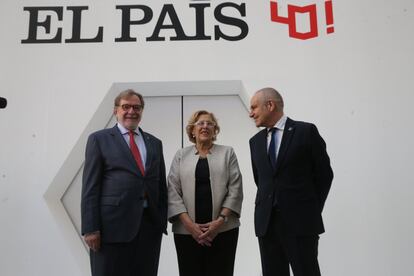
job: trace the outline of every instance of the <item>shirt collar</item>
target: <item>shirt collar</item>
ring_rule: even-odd
[[[279,130],[284,130],[287,119],[287,116],[286,115],[282,115],[282,116],[276,123],[273,128],[275,128]],[[269,132],[271,128],[268,128],[268,130]]]
[[[129,132],[130,131],[123,126],[123,125],[118,122],[117,125],[118,128],[122,135],[128,134]],[[134,130],[133,130],[135,134],[140,135],[141,135],[138,127]]]
[[[194,144],[193,149],[193,153],[194,155],[198,155],[199,153],[199,151],[198,151],[196,146]],[[212,146],[209,150],[209,154],[212,154],[214,151],[215,145],[214,142]]]

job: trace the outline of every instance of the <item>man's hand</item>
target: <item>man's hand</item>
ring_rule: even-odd
[[[95,252],[99,251],[100,248],[101,240],[100,232],[97,232],[93,233],[85,234],[84,239],[89,248]]]

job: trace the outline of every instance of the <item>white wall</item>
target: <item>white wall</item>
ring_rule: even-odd
[[[320,263],[324,275],[413,275],[412,254],[414,225],[411,200],[414,195],[413,161],[414,143],[410,108],[414,99],[412,70],[414,42],[414,2],[407,0],[383,1],[334,1],[335,32],[327,36],[324,32],[324,16],[319,14],[320,34],[317,38],[303,41],[289,38],[286,26],[269,21],[269,1],[245,1],[250,34],[239,42],[219,41],[144,42],[143,38],[152,32],[163,1],[101,1],[3,0],[0,4],[0,71],[0,96],[8,98],[9,106],[0,112],[0,275],[80,275],[83,271],[61,228],[56,221],[43,196],[111,87],[116,82],[240,80],[249,95],[263,86],[274,86],[285,96],[287,114],[294,119],[311,121],[317,124],[328,145],[335,176],[324,214],[327,231],[321,238]],[[95,44],[20,44],[27,37],[28,15],[23,6],[42,6],[65,5],[89,5],[89,11],[85,13],[85,36],[95,35],[98,25],[105,28],[104,42]],[[120,19],[114,4],[139,3],[154,7],[154,19],[147,25],[133,28],[133,34],[139,36],[139,42],[116,43],[112,40],[119,35]],[[189,1],[176,1],[175,6],[188,30],[192,32],[193,13],[188,7]],[[287,4],[316,3],[320,7],[324,1],[279,1],[285,13]],[[64,37],[68,38],[71,27],[70,13],[66,11],[64,19]],[[238,266],[259,266],[257,254]],[[209,12],[205,29],[211,33],[214,22]],[[245,193],[255,193],[254,183],[245,183]],[[251,172],[247,170],[242,172],[248,178]],[[243,220],[253,220],[250,213]],[[219,1],[210,1],[214,8]]]

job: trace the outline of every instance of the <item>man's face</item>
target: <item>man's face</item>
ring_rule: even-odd
[[[268,124],[269,119],[271,116],[271,111],[268,106],[266,102],[265,102],[261,93],[257,93],[251,98],[250,105],[250,111],[249,116],[255,121],[256,127],[269,127]]]
[[[118,122],[127,129],[132,130],[136,129],[141,119],[142,114],[143,110],[140,99],[135,95],[120,100],[119,106],[115,107],[114,111],[114,115],[116,116]]]

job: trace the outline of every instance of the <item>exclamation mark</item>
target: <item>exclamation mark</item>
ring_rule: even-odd
[[[333,23],[334,25],[333,12],[332,1],[330,0],[325,2],[325,8],[326,18],[327,30],[327,34],[333,33],[334,32],[334,28]]]

